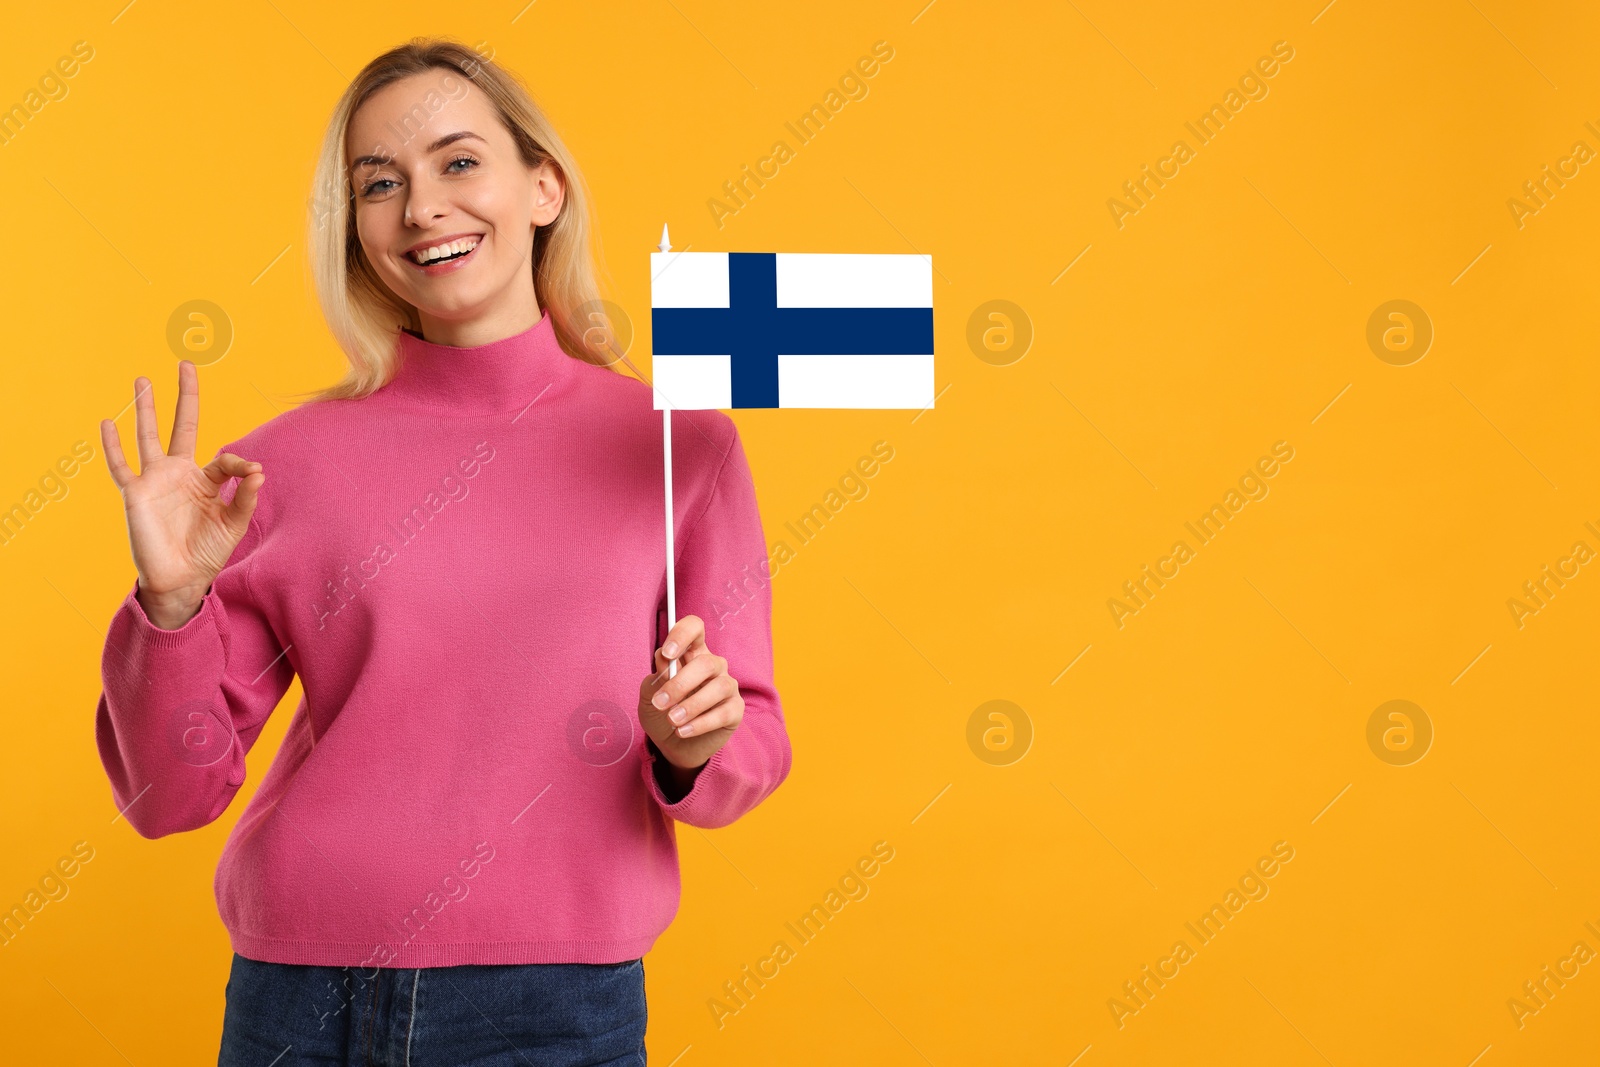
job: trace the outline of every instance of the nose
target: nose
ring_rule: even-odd
[[[441,184],[426,176],[413,178],[408,187],[405,217],[407,222],[425,228],[448,212],[447,196]]]

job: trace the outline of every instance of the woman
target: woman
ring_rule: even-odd
[[[754,807],[787,777],[791,754],[771,666],[770,613],[765,544],[749,469],[732,420],[712,410],[674,418],[676,594],[690,613],[666,628],[659,425],[649,389],[585,343],[581,308],[598,306],[584,188],[574,160],[520,83],[456,42],[421,38],[376,58],[350,85],[333,114],[317,173],[310,232],[311,266],[325,315],[351,366],[344,381],[229,444],[202,469],[193,460],[198,430],[197,369],[183,360],[172,438],[162,453],[148,380],[136,380],[139,474],[129,469],[111,420],[101,422],[108,468],[123,494],[137,580],[112,621],[104,653],[96,738],[118,809],[145,838],[200,828],[220,817],[245,779],[245,756],[296,674],[305,688],[280,750],[223,848],[214,890],[234,950],[218,1063],[643,1064],[646,1016],[642,958],[677,912],[679,881],[673,822],[722,827]]]

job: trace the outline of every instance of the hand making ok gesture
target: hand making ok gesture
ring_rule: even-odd
[[[109,472],[123,496],[133,561],[138,571],[138,600],[152,623],[164,629],[178,629],[199,611],[202,599],[244,535],[265,477],[260,465],[227,452],[217,456],[201,469],[194,460],[199,415],[198,376],[194,362],[183,360],[179,364],[179,392],[169,446],[162,452],[150,380],[141,376],[135,380],[136,431],[141,472],[135,475],[124,457],[115,423],[110,418],[100,421],[101,437]],[[219,491],[231,476],[243,479],[231,503],[222,502]]]

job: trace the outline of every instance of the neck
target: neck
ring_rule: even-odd
[[[567,355],[558,342],[547,309],[535,323],[516,333],[476,345],[451,345],[428,339],[409,329],[401,329],[397,341],[398,369],[381,394],[413,406],[462,415],[517,413],[542,396],[545,391],[571,375],[578,361]]]
[[[478,347],[521,333],[534,325],[543,317],[534,288],[530,281],[521,292],[501,301],[492,313],[462,321],[440,318],[417,309],[417,318],[421,326],[420,334],[430,342],[456,347]]]

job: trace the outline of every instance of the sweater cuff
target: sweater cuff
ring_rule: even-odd
[[[656,764],[667,760],[647,735],[643,767],[644,777],[651,795],[664,812],[676,821],[696,824],[696,811],[706,806],[708,798],[714,787],[710,780],[715,777],[727,745],[717,750],[699,769],[688,793],[675,802],[668,799],[657,778]]]
[[[214,628],[213,589],[209,588],[203,598],[199,611],[180,628],[173,630],[161,628],[151,621],[137,598],[139,587],[137,578],[121,606],[133,621],[132,633],[136,641],[147,647],[163,649],[178,649],[189,643],[196,635]]]

